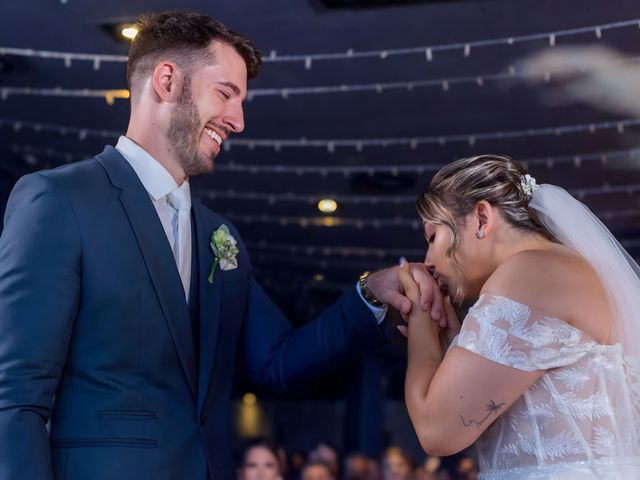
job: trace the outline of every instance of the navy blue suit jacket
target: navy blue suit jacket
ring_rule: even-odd
[[[4,230],[0,239],[0,480],[126,480],[231,479],[234,473],[230,448],[231,418],[230,396],[235,365],[239,357],[256,384],[278,391],[305,387],[349,359],[383,345],[387,338],[355,291],[348,293],[313,322],[294,330],[252,277],[248,255],[233,226],[195,200],[193,206],[198,278],[192,284],[199,292],[200,348],[196,350],[187,304],[170,246],[151,200],[132,168],[116,150],[108,146],[102,154],[83,162],[25,176],[15,185],[6,209]],[[214,258],[208,243],[212,232],[225,222],[239,243],[238,269],[218,272],[212,285],[206,281]]]

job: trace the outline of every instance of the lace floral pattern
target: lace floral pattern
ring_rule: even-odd
[[[525,371],[546,370],[542,377],[496,421],[491,425],[477,441],[482,479],[507,479],[522,478],[549,479],[574,477],[557,476],[559,472],[570,472],[573,464],[593,472],[592,478],[627,478],[618,475],[616,465],[623,463],[634,472],[634,478],[640,478],[640,452],[638,447],[636,405],[633,393],[639,386],[630,378],[638,378],[626,361],[620,345],[601,345],[582,332],[563,321],[501,296],[484,294],[469,311],[455,344],[498,363]],[[600,474],[597,465],[608,464],[606,475]]]

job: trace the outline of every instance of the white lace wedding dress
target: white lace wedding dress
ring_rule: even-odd
[[[640,406],[638,402],[638,372],[629,365],[620,345],[602,345],[569,324],[507,298],[485,293],[470,310],[453,344],[501,364],[526,371],[546,370],[542,377],[486,430],[476,443],[479,455],[481,480],[629,480],[640,479],[640,459],[639,442]]]

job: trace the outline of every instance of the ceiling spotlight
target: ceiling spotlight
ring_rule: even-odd
[[[338,206],[336,201],[332,199],[323,199],[319,201],[317,206],[320,211],[324,213],[332,213],[336,211]]]
[[[129,25],[127,26],[122,27],[121,31],[121,35],[125,38],[131,40],[133,40],[136,36],[139,30],[136,26]]]
[[[257,398],[255,394],[251,393],[245,393],[247,394],[243,395],[242,401],[243,405],[248,406],[252,406],[256,405],[257,401]]]

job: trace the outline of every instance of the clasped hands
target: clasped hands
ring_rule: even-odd
[[[447,347],[462,328],[451,302],[450,297],[444,295],[436,281],[423,263],[412,263],[404,262],[401,266],[392,267],[371,274],[368,279],[368,286],[372,293],[381,301],[393,307],[399,311],[407,325],[397,325],[403,335],[408,336],[408,325],[430,322],[424,328],[431,327],[435,335],[439,336],[443,347]]]

